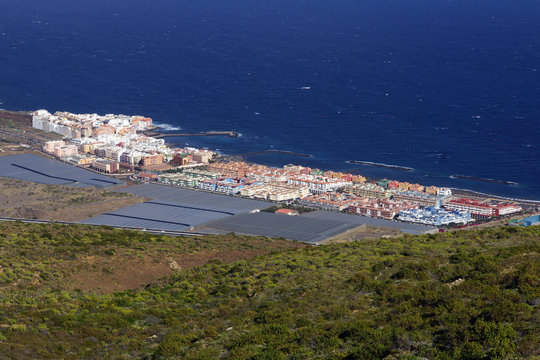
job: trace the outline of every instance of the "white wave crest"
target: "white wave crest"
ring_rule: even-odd
[[[177,131],[182,130],[181,128],[170,124],[164,123],[154,123],[153,125],[157,127],[159,127],[166,131]]]

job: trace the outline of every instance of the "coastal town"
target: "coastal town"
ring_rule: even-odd
[[[64,139],[45,142],[43,151],[67,163],[112,175],[127,175],[138,182],[152,182],[240,197],[280,203],[288,207],[290,211],[281,211],[289,215],[296,215],[295,207],[323,210],[440,227],[461,226],[520,213],[524,210],[519,204],[505,201],[474,199],[455,194],[449,189],[384,179],[373,181],[363,176],[342,172],[328,171],[290,164],[278,168],[241,161],[225,160],[213,151],[188,147],[177,148],[169,146],[163,139],[145,135],[144,131],[155,129],[152,119],[141,116],[82,114],[59,112],[52,114],[45,110],[39,110],[32,113],[32,125],[35,129],[60,134]]]
[[[0,360],[519,360],[540,360],[540,1],[438,1],[416,0],[390,1],[117,1],[1,1],[0,24]]]

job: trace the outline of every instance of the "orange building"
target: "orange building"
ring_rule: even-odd
[[[97,159],[99,160],[95,160],[92,164],[92,168],[93,168],[98,171],[106,173],[114,173],[118,172],[119,166],[118,162],[102,159]]]
[[[105,124],[104,124],[94,130],[94,132],[96,136],[101,135],[111,135],[115,134],[115,128],[112,126]]]
[[[148,155],[143,157],[142,160],[142,165],[145,166],[149,166],[162,164],[164,161],[163,155],[161,154],[154,154],[152,155]]]
[[[141,130],[146,129],[152,127],[152,122],[153,122],[151,118],[139,117],[137,118],[136,118],[131,121],[131,124],[137,127],[137,128]]]
[[[366,178],[362,176],[358,175],[354,175],[356,176],[353,176],[351,180],[352,180],[353,183],[364,183],[366,182]]]

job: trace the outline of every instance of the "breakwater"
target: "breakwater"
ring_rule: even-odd
[[[270,154],[274,153],[293,156],[299,157],[303,157],[307,158],[314,157],[310,154],[308,154],[297,152],[285,150],[265,150],[261,151],[247,153],[241,154],[238,155],[243,157],[250,156],[251,156],[263,154]]]
[[[235,131],[210,131],[195,133],[163,133],[159,131],[153,130],[149,130],[142,133],[147,136],[156,138],[175,137],[183,137],[206,136],[222,136],[235,137],[239,137],[239,134]]]
[[[372,162],[368,161],[350,160],[347,161],[347,163],[352,164],[370,166],[386,168],[403,171],[412,171],[415,169],[413,168],[404,166],[388,164]]]
[[[476,181],[485,182],[501,184],[506,185],[518,185],[518,182],[500,180],[494,179],[471,176],[454,174],[454,175],[449,176],[454,179],[456,179],[454,178]]]

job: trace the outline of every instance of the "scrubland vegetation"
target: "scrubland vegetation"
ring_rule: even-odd
[[[229,235],[199,238],[175,238],[86,226],[30,225],[13,223],[0,225],[0,359],[44,358],[133,359],[491,359],[539,358],[539,307],[540,302],[539,275],[540,226],[523,229],[512,227],[373,240],[308,248],[291,242]],[[68,287],[72,265],[83,256],[111,256],[118,262],[124,257],[158,253],[158,249],[186,254],[237,249],[254,250],[253,257],[231,262],[212,259],[193,267],[176,270],[162,280],[141,288],[109,293]]]

